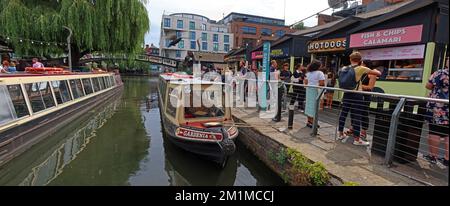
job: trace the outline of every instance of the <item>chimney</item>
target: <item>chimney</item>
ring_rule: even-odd
[[[319,14],[318,17],[318,25],[321,25],[329,23],[340,19],[341,18],[335,17],[337,16],[332,16],[323,14]]]

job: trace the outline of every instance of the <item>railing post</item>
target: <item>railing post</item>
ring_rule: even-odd
[[[289,108],[289,114],[288,125],[288,129],[291,130],[293,129],[294,115],[295,103],[294,105],[290,105],[288,106]]]
[[[278,88],[277,103],[277,112],[276,117],[272,120],[275,122],[280,122],[281,120],[282,106],[281,101],[282,103],[282,95],[283,97],[282,92],[283,94],[282,90],[283,86],[284,86],[282,82],[278,82],[278,83],[277,87],[278,86],[277,90]]]
[[[399,119],[401,111],[404,106],[406,102],[406,98],[401,98],[396,107],[392,115],[389,132],[388,140],[386,149],[385,160],[385,164],[389,166],[392,162],[393,157],[395,149],[396,138],[397,134]]]
[[[318,116],[320,104],[321,98],[324,94],[325,93],[325,89],[321,89],[317,98],[316,99],[315,105],[316,105],[315,109],[315,113],[314,118],[312,136],[317,136],[318,132],[318,120],[319,114]]]

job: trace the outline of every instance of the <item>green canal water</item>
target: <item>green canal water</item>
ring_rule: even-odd
[[[283,181],[272,172],[238,141],[237,153],[230,158],[226,168],[220,169],[212,163],[201,159],[172,145],[162,134],[157,96],[157,78],[145,78],[131,77],[124,78],[125,86],[122,96],[105,103],[98,108],[81,117],[63,129],[53,134],[21,155],[0,168],[0,185],[11,185],[34,186],[48,185],[53,186],[67,185],[74,186],[84,185],[91,186],[185,186],[189,185],[196,186],[261,186],[284,185]]]

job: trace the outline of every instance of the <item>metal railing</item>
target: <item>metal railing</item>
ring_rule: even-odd
[[[353,137],[350,133],[356,133],[355,139],[362,137],[369,142],[370,155],[375,154],[384,158],[384,164],[391,168],[394,164],[406,165],[410,168],[416,169],[425,167],[437,178],[448,183],[448,167],[441,163],[448,152],[448,124],[440,128],[428,123],[433,117],[426,104],[433,103],[448,107],[449,99],[435,99],[422,97],[377,93],[376,92],[352,91],[342,89],[282,82],[278,82],[282,97],[278,98],[277,105],[278,109],[276,121],[287,120],[287,128],[296,129],[293,124],[295,115],[304,115],[304,109],[311,105],[305,105],[306,101],[315,105],[314,119],[311,136],[317,136],[320,129],[320,122],[329,124],[336,128],[334,135],[336,143],[339,139],[340,132],[348,133],[347,137],[341,142],[345,142]],[[317,90],[317,96],[306,96],[306,90],[313,89]],[[241,77],[236,81],[237,85],[247,79]],[[236,86],[235,89],[243,89],[243,86]],[[262,83],[273,83],[277,81],[266,81]],[[274,86],[269,86],[267,90],[273,90]],[[295,106],[299,106],[299,110],[295,113]],[[287,111],[289,115],[282,117]],[[262,81],[248,79],[247,81]],[[306,98],[315,98],[310,101]],[[327,98],[332,98],[328,103]],[[433,155],[436,159],[431,158]],[[356,127],[356,132],[353,127]]]

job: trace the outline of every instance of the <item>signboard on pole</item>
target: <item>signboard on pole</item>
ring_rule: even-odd
[[[260,105],[262,109],[266,109],[267,107],[267,83],[265,83],[269,80],[270,76],[270,49],[271,45],[270,42],[264,42],[263,49],[263,81],[262,92],[260,93],[261,97],[261,103]]]

